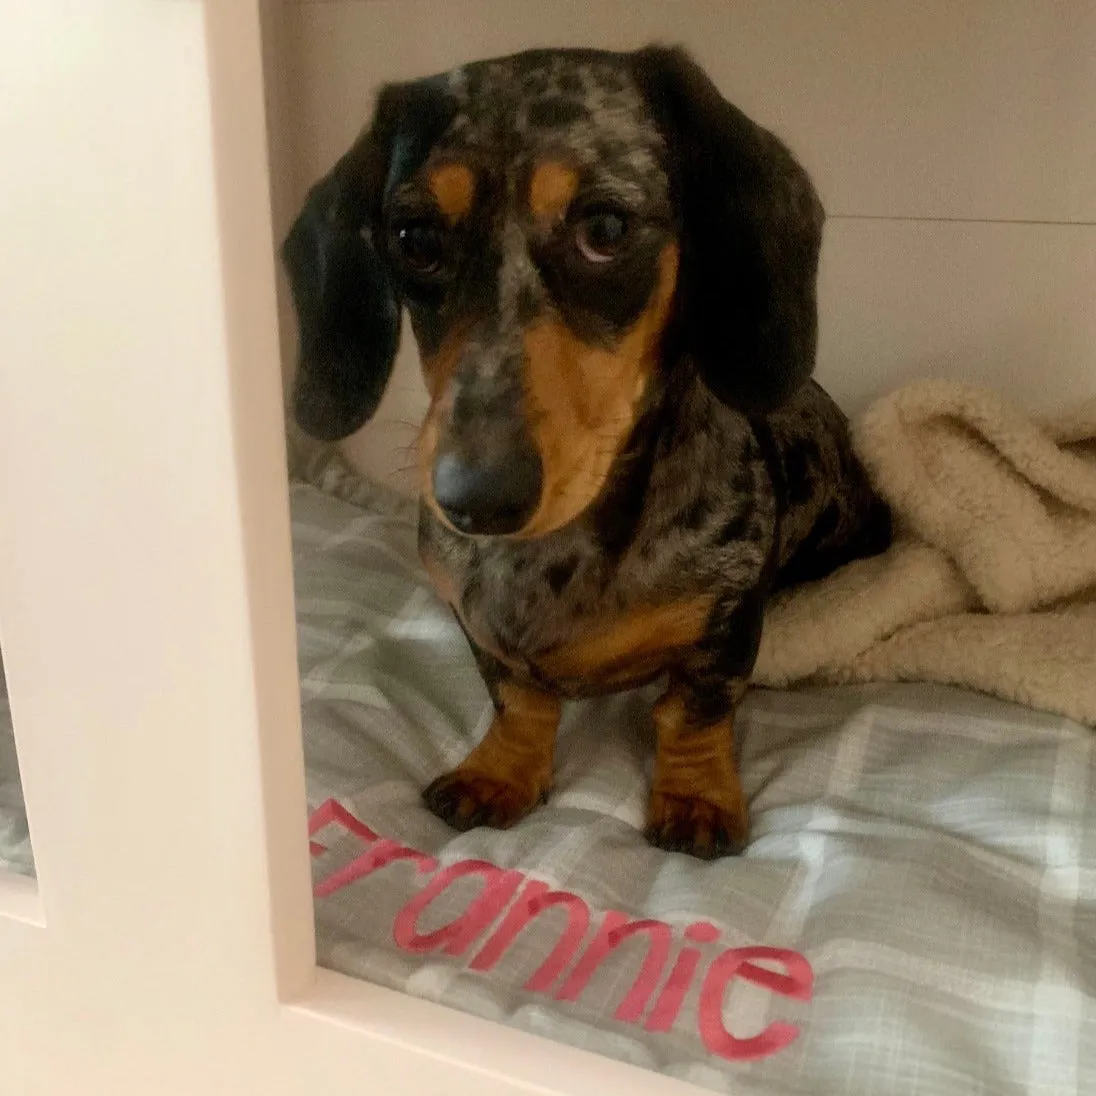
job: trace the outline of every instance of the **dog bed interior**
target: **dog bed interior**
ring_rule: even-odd
[[[454,833],[420,805],[421,788],[461,759],[490,719],[489,701],[460,632],[417,564],[413,505],[328,463],[291,489],[300,668],[320,964],[728,1093],[1046,1094],[1096,1090],[1096,776],[1091,731],[1069,721],[956,689],[918,684],[752,692],[738,718],[742,778],[751,802],[752,843],[743,857],[708,863],[648,848],[641,832],[652,744],[648,690],[572,705],[560,734],[556,787],[549,804],[512,830]],[[0,866],[33,873],[6,700],[0,710]]]

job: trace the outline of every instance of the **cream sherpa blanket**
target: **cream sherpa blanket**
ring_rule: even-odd
[[[1096,403],[1068,418],[1034,422],[987,392],[949,382],[927,381],[906,387],[872,405],[855,429],[856,445],[880,492],[891,503],[896,519],[896,540],[885,555],[851,564],[823,580],[786,591],[770,605],[754,681],[759,685],[884,680],[919,680],[962,685],[1096,725]]]

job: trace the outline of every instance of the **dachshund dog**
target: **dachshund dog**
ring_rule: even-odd
[[[371,125],[308,197],[282,248],[301,331],[293,413],[308,434],[331,441],[355,432],[375,411],[394,363],[403,306],[409,311],[431,403],[419,438],[422,482],[419,543],[424,565],[467,636],[497,713],[487,733],[461,764],[425,789],[425,803],[453,827],[510,826],[546,799],[552,786],[554,742],[563,700],[664,679],[669,683],[653,709],[657,746],[646,833],[653,845],[708,858],[742,850],[748,838],[748,812],[735,763],[733,717],[756,661],[766,596],[782,584],[821,576],[841,563],[885,548],[891,520],[851,448],[846,419],[811,377],[817,346],[816,276],[824,214],[809,177],[782,143],[725,100],[701,68],[680,48],[651,47],[632,52],[536,50],[381,89]]]

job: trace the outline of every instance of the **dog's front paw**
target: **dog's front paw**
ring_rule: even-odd
[[[423,793],[424,802],[433,813],[460,832],[480,826],[507,829],[548,799],[549,787],[536,781],[517,783],[484,773],[459,767],[432,782]]]
[[[748,843],[748,815],[744,802],[738,810],[727,809],[699,797],[667,793],[654,790],[650,797],[646,835],[648,842],[664,850],[685,853],[707,860],[741,853]]]

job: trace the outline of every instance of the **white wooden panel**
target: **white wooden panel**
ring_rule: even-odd
[[[990,386],[1023,407],[1050,410],[1096,392],[1096,226],[836,219],[827,224],[820,276],[820,335],[818,379],[852,413],[893,387],[923,376],[938,375]],[[405,338],[393,380],[375,420],[341,447],[355,467],[403,490],[414,490],[416,482],[407,448],[425,411],[426,397],[411,339]]]
[[[41,0],[7,9],[0,44],[0,138],[7,166],[0,179],[5,261],[0,271],[0,481],[6,535],[0,538],[0,601],[7,671],[47,928],[0,921],[1,987],[27,1069],[27,1090],[45,1095],[249,1091],[241,1073],[257,1018],[274,1010],[275,978],[271,888],[290,866],[307,916],[307,858],[299,837],[268,862],[258,724],[261,712],[259,642],[267,656],[280,652],[290,702],[283,705],[284,753],[295,736],[292,617],[269,254],[270,238],[261,241],[257,289],[233,296],[255,306],[266,354],[240,364],[239,376],[267,375],[246,394],[253,419],[231,415],[225,320],[202,3],[131,0]],[[293,797],[278,804],[297,836],[305,812],[299,763]],[[248,557],[256,512],[268,518],[266,561]],[[251,170],[250,209],[263,212],[265,179]],[[253,619],[269,605],[281,623],[262,633]],[[252,580],[265,579],[264,601],[252,602]],[[237,490],[243,476],[255,476],[246,497]]]
[[[786,137],[815,176],[830,214],[1096,222],[1096,4],[1089,0],[845,0],[551,0],[327,0],[290,6],[289,79],[296,96],[292,124],[301,185],[327,168],[364,121],[373,90],[380,80],[426,74],[472,59],[539,45],[583,45],[624,48],[654,40],[680,41],[690,46],[723,88],[742,108]]]
[[[249,1092],[277,1092],[254,1048],[276,1024],[274,941],[271,890],[294,878],[302,941],[310,939],[303,791],[296,720],[292,606],[264,174],[242,154],[233,160],[266,233],[248,266],[252,281],[232,279],[233,301],[260,336],[245,356],[226,328],[214,184],[203,4],[195,0],[40,0],[7,9],[0,44],[0,142],[6,152],[0,199],[5,261],[0,272],[0,493],[5,521],[0,547],[0,601],[7,670],[47,927],[42,930],[0,916],[0,1017],[22,1079],[0,1062],[0,1092],[49,1096]],[[282,767],[297,779],[279,782],[260,767],[259,721],[268,702],[281,709],[266,721],[281,729]],[[276,858],[269,859],[263,793],[290,787],[272,813],[289,819]],[[237,37],[233,63],[257,91],[258,42]],[[236,353],[244,408],[234,416],[226,353]],[[261,670],[278,656],[278,676],[267,682]],[[250,551],[259,534],[265,535],[265,559]],[[249,4],[227,6],[246,18]]]
[[[856,412],[870,399],[917,378],[934,375],[987,385],[1027,410],[1051,410],[1096,393],[1096,226],[934,222],[836,221],[827,226],[820,276],[820,337],[818,378],[845,407]]]
[[[0,916],[12,921],[39,927],[45,927],[45,917],[36,879],[0,869]]]

